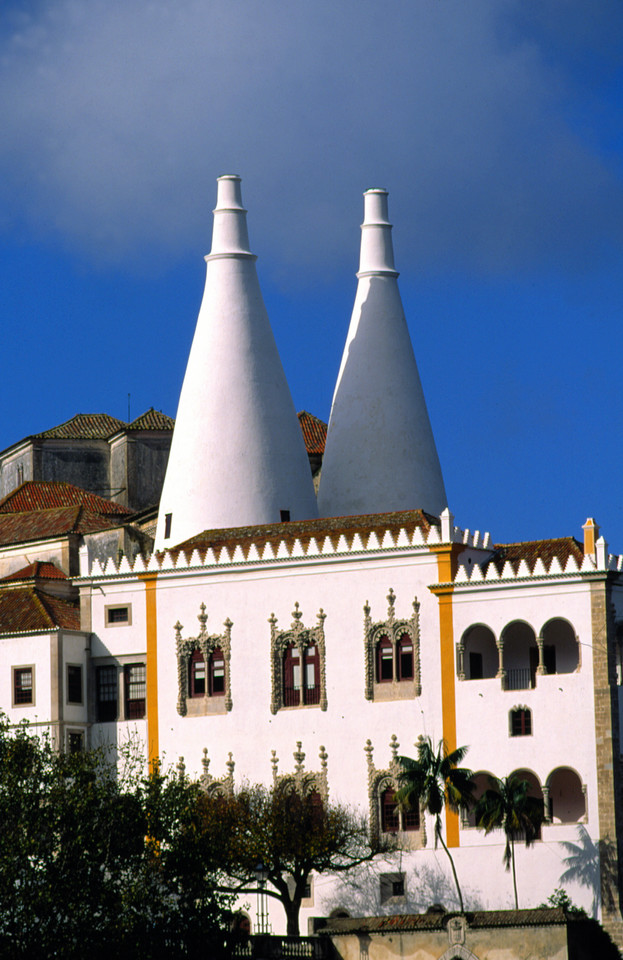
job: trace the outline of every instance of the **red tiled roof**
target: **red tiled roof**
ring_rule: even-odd
[[[563,568],[571,554],[580,567],[584,557],[582,545],[573,537],[562,537],[560,538],[494,545],[495,553],[490,562],[495,563],[497,570],[501,572],[505,563],[510,562],[516,574],[521,559],[526,561],[531,573],[538,558],[541,558],[547,570],[555,556]]]
[[[32,511],[67,506],[82,505],[95,514],[106,516],[129,516],[132,512],[129,508],[67,483],[58,481],[27,481],[7,495],[0,503],[0,514]]]
[[[342,534],[351,545],[356,533],[367,535],[373,531],[382,536],[387,529],[398,531],[402,527],[411,535],[417,526],[428,532],[432,526],[439,526],[439,520],[421,510],[412,510],[389,513],[306,520],[236,528],[207,530],[170,549],[175,556],[182,550],[189,556],[195,548],[202,554],[210,547],[219,552],[224,546],[231,552],[237,545],[241,546],[245,557],[252,543],[258,547],[269,541],[277,543],[284,540],[290,548],[298,538],[305,546],[313,536],[318,540],[328,536],[335,548]]]
[[[327,424],[322,421],[318,418],[306,411],[302,411],[297,414],[299,422],[308,454],[324,454],[327,431]]]
[[[75,630],[80,630],[80,618],[78,604],[68,600],[48,595],[35,588],[24,588],[0,591],[0,634],[54,629],[58,627]]]
[[[99,414],[77,414],[69,420],[57,426],[33,435],[32,438],[86,439],[105,439],[128,425],[124,422],[103,412]]]
[[[0,545],[49,539],[73,533],[83,534],[99,532],[114,527],[117,523],[94,513],[81,506],[71,506],[52,509],[18,513],[0,514]]]
[[[162,412],[156,410],[152,407],[142,415],[131,422],[126,429],[131,430],[172,430],[175,424],[175,420]]]
[[[0,583],[25,580],[38,579],[67,579],[66,574],[58,567],[54,563],[46,561],[37,561],[20,569],[1,579]]]

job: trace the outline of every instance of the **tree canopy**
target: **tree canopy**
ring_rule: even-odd
[[[281,901],[286,914],[288,935],[298,935],[300,906],[312,873],[340,873],[370,859],[382,848],[370,839],[366,819],[343,805],[330,803],[314,790],[303,792],[287,781],[270,788],[258,785],[247,785],[231,796],[205,796],[201,801],[206,831],[211,832],[218,826],[227,839],[223,864],[232,881],[231,889],[241,892],[256,892],[248,889],[258,864],[262,864],[267,876],[266,894]]]
[[[0,956],[15,958],[84,958],[156,958],[169,951],[179,957],[219,956],[231,898],[219,891],[219,840],[203,832],[199,814],[199,788],[175,775],[145,774],[133,766],[122,776],[102,751],[66,754],[56,752],[48,740],[30,733],[25,726],[12,731],[3,718],[0,729]]]

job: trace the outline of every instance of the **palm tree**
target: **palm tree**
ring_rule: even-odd
[[[417,761],[403,756],[398,758],[403,769],[399,776],[400,787],[395,798],[401,809],[411,809],[416,803],[424,811],[435,817],[435,847],[440,842],[449,858],[459,899],[460,911],[464,912],[463,899],[453,859],[443,837],[441,815],[445,806],[458,814],[460,808],[468,808],[473,801],[473,791],[472,772],[459,766],[465,757],[468,749],[465,745],[449,752],[445,739],[441,740],[435,750],[430,737],[420,737],[417,744],[418,754]]]
[[[518,909],[518,899],[516,877],[514,847],[516,840],[522,840],[526,847],[530,847],[540,835],[540,828],[544,818],[543,800],[528,795],[529,782],[513,776],[501,779],[489,777],[490,788],[477,801],[475,811],[476,826],[487,834],[496,829],[502,829],[506,837],[506,842],[503,859],[507,871],[512,868],[515,908]]]

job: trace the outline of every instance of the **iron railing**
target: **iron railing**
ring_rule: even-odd
[[[231,955],[238,960],[330,960],[334,955],[331,939],[323,937],[294,937],[267,935],[250,936],[244,943],[236,944]]]

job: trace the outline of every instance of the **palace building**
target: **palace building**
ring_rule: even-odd
[[[432,819],[418,812],[397,813],[393,801],[400,754],[415,756],[419,735],[470,747],[465,763],[475,772],[478,792],[488,788],[488,775],[520,774],[544,803],[545,821],[534,849],[516,848],[520,906],[536,907],[561,885],[623,943],[619,893],[621,825],[620,703],[623,629],[623,558],[612,556],[594,520],[585,521],[582,535],[509,544],[457,525],[450,508],[402,305],[394,261],[386,190],[366,190],[357,293],[331,410],[317,496],[310,461],[317,474],[324,440],[322,425],[307,414],[297,418],[259,287],[238,176],[220,177],[205,289],[179,403],[153,541],[122,498],[118,515],[94,501],[5,512],[0,501],[0,628],[5,653],[0,702],[13,721],[25,719],[52,728],[60,745],[71,749],[139,737],[148,758],[180,766],[214,791],[245,781],[269,783],[284,776],[368,813],[371,831],[400,835],[402,853],[373,867],[349,884],[324,875],[314,878],[302,915],[414,912],[453,894],[446,856],[435,848]],[[505,909],[513,905],[512,883],[502,866],[504,836],[478,832],[470,816],[447,813],[443,824],[469,909]],[[133,424],[116,426],[105,444],[125,443]],[[275,933],[286,926],[279,903],[270,912]]]

